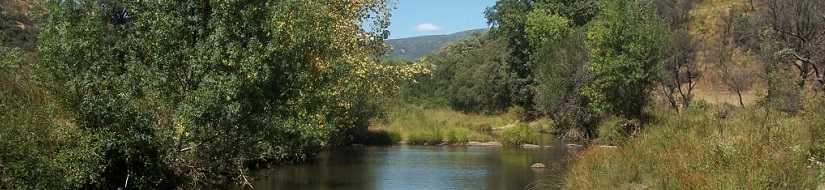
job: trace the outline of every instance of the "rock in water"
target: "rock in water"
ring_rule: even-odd
[[[544,164],[540,163],[536,163],[532,165],[531,164],[531,168],[546,168],[546,166]]]
[[[520,146],[523,148],[538,148],[542,147],[540,145],[530,144],[524,144]]]

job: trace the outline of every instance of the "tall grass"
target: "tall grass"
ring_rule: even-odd
[[[790,116],[763,108],[742,109],[720,106],[702,110],[691,110],[680,115],[664,110],[649,111],[656,118],[649,124],[645,125],[639,137],[620,143],[617,149],[593,147],[589,148],[578,156],[578,160],[566,177],[564,186],[569,189],[815,189],[820,182],[820,169],[809,153],[814,143],[821,135],[812,133],[813,129],[822,127],[822,123],[812,123],[809,118],[819,118],[823,112],[808,113],[798,116]],[[811,117],[805,115],[819,115]]]
[[[533,144],[540,144],[540,138],[539,134],[532,129],[532,127],[526,124],[520,124],[513,127],[505,130],[501,135],[500,139],[499,139],[502,144],[510,145]]]
[[[426,144],[428,145],[445,143],[450,144],[462,144],[472,141],[480,141],[484,142],[493,140],[493,133],[492,128],[506,125],[515,122],[515,120],[505,115],[490,115],[466,114],[447,109],[433,108],[426,108],[402,103],[398,103],[387,109],[385,117],[383,121],[374,121],[370,130],[375,131],[388,131],[397,132],[400,139],[394,139],[398,141],[404,141],[408,144]]]

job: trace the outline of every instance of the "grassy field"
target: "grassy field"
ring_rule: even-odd
[[[625,141],[616,148],[601,148],[594,146],[579,154],[576,163],[566,177],[565,184],[566,189],[815,189],[819,185],[823,175],[821,153],[822,120],[822,110],[810,109],[799,115],[791,116],[782,113],[759,108],[742,109],[728,106],[706,106],[680,114],[671,113],[663,109],[655,109],[648,112],[654,114],[654,121],[643,126],[642,131],[635,138]]]

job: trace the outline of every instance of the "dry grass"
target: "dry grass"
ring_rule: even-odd
[[[409,144],[439,144],[443,143],[454,144],[462,144],[471,141],[476,141],[485,142],[497,140],[503,131],[507,131],[507,129],[501,130],[495,130],[492,128],[498,128],[502,129],[517,124],[528,126],[530,130],[530,134],[536,134],[537,129],[549,129],[553,127],[550,122],[546,120],[535,121],[530,123],[520,123],[517,116],[513,114],[489,115],[479,114],[463,113],[443,108],[425,108],[413,105],[400,103],[396,104],[387,111],[387,115],[385,121],[380,121],[372,122],[370,129],[372,131],[385,131],[391,134],[395,134],[401,139],[395,139],[403,141]],[[523,143],[537,143],[533,136],[529,135],[515,135],[515,137],[507,139],[509,141]],[[518,134],[525,134],[529,131],[522,131]]]
[[[812,128],[821,127],[808,120],[809,116],[790,116],[762,109],[738,110],[720,106],[705,110],[694,110],[681,114],[676,114],[663,110],[650,111],[655,115],[656,120],[645,127],[641,135],[616,149],[608,149],[593,147],[578,155],[578,162],[574,165],[566,178],[566,188],[571,189],[811,189],[816,188],[821,180],[819,176],[820,168],[811,159],[809,152],[817,135],[811,135]]]
[[[515,121],[503,115],[490,115],[466,114],[446,109],[426,109],[418,106],[403,104],[405,105],[395,105],[388,111],[386,121],[382,122],[374,122],[370,128],[374,131],[386,131],[397,134],[402,139],[396,139],[404,141],[410,144],[436,144],[445,143],[460,144],[472,141],[480,141],[484,142],[493,140],[492,128],[506,125]]]

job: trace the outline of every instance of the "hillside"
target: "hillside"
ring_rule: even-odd
[[[38,30],[32,18],[36,11],[35,7],[37,7],[39,1],[34,1],[23,0],[19,1],[0,1],[0,45],[21,48],[25,50],[32,51],[35,49]]]
[[[389,57],[394,58],[416,59],[425,56],[425,55],[436,51],[441,48],[444,44],[462,39],[470,36],[475,33],[485,32],[489,30],[485,28],[486,29],[476,29],[445,35],[435,35],[414,37],[395,39],[386,40],[385,43],[393,47],[393,51],[389,53]]]
[[[690,13],[693,18],[690,23],[690,33],[695,39],[699,39],[704,46],[711,47],[721,43],[718,36],[724,21],[722,16],[728,14],[730,10],[738,8],[741,9],[749,7],[748,1],[740,0],[718,0],[714,1],[705,1],[698,4]],[[710,103],[721,103],[736,104],[737,100],[737,95],[723,82],[724,80],[721,72],[716,65],[715,60],[709,60],[707,55],[712,53],[713,49],[703,49],[697,56],[696,60],[698,65],[702,70],[704,74],[700,79],[694,91],[696,98],[704,100]],[[753,104],[760,93],[765,93],[764,91],[760,92],[760,89],[765,89],[764,84],[757,83],[742,92],[742,97],[745,104]],[[748,64],[744,69],[746,73],[750,73],[750,75],[762,75],[760,64]],[[757,63],[758,58],[747,53],[739,52],[736,59]]]

